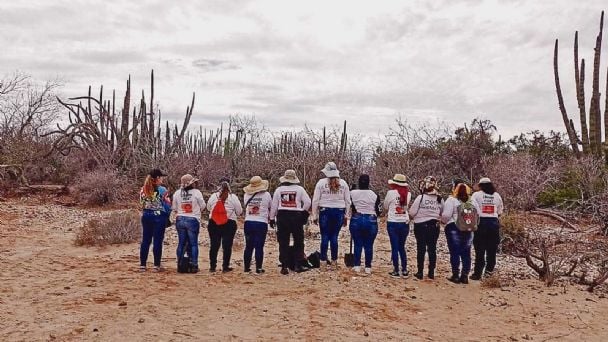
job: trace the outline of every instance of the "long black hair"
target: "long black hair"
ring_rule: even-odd
[[[480,183],[479,186],[480,190],[487,194],[492,195],[496,192],[496,189],[493,183]]]

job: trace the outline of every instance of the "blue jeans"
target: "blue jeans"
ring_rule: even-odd
[[[249,271],[253,253],[255,249],[256,270],[261,269],[263,264],[264,250],[263,250],[266,239],[268,228],[268,224],[263,222],[251,221],[245,221],[244,226],[245,243],[244,256],[244,268]]]
[[[198,240],[200,225],[199,220],[193,217],[178,216],[176,220],[176,228],[178,236],[178,244],[176,252],[178,262],[182,259],[186,251],[186,245],[189,249],[187,251],[190,258],[190,261],[193,266],[198,266],[198,253],[199,255]]]
[[[378,232],[377,216],[373,215],[359,214],[355,213],[352,217],[350,223],[350,232],[353,239],[354,247],[354,266],[361,266],[361,257],[362,249],[365,250],[365,268],[371,268],[373,257],[373,245]]]
[[[154,266],[160,266],[162,254],[162,250],[166,224],[168,217],[164,212],[158,213],[158,211],[150,210],[144,210],[141,218],[142,226],[142,239],[140,247],[140,266],[146,266],[150,246],[153,241],[153,246]]]
[[[450,223],[445,228],[445,233],[448,247],[450,254],[450,262],[453,275],[454,274],[458,274],[461,270],[463,275],[468,275],[471,269],[471,247],[473,239],[473,232],[463,232],[458,229],[455,223]],[[462,270],[459,269],[462,262]]]
[[[339,233],[343,224],[345,213],[345,208],[320,208],[319,217],[319,222],[321,238],[321,245],[320,247],[321,251],[320,260],[325,261],[327,260],[327,253],[329,245],[331,244],[331,257],[332,261],[336,261],[338,258],[338,239]]]
[[[394,269],[395,272],[399,272],[399,259],[401,259],[401,268],[402,272],[407,272],[407,255],[405,247],[407,237],[408,237],[410,229],[409,223],[401,222],[387,222],[387,231],[389,236],[391,247],[391,257]]]

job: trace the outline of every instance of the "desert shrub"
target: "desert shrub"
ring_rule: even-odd
[[[132,211],[114,212],[109,217],[90,219],[76,232],[75,244],[79,246],[102,246],[112,244],[130,243],[138,240],[141,234],[141,228],[140,217],[137,212]]]
[[[502,288],[514,285],[514,281],[512,278],[502,275],[500,272],[496,271],[491,276],[483,278],[480,285],[482,288],[491,289]]]
[[[524,224],[522,217],[515,213],[510,211],[503,215],[500,220],[501,229],[500,230],[502,243],[501,248],[502,252],[506,253],[510,253],[513,249],[515,244],[521,241],[526,238],[526,232]]]
[[[139,186],[131,182],[124,176],[115,171],[96,170],[89,173],[85,173],[80,175],[75,182],[74,187],[74,194],[78,202],[82,204],[93,205],[103,205],[114,204],[123,201],[135,198],[135,189]]]

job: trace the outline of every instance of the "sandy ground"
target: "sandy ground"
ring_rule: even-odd
[[[271,237],[267,243],[265,267],[268,273],[261,276],[242,273],[242,243],[237,243],[233,260],[236,271],[228,274],[207,272],[208,235],[202,230],[201,273],[194,275],[177,274],[175,270],[175,229],[169,228],[163,261],[167,271],[138,273],[138,244],[94,248],[73,246],[74,232],[88,218],[109,213],[96,211],[12,201],[0,205],[0,341],[72,341],[89,340],[108,341],[255,340],[379,340],[426,341],[608,341],[608,300],[602,294],[590,294],[573,285],[546,288],[529,276],[517,278],[514,285],[501,289],[487,289],[474,282],[467,286],[450,284],[446,279],[449,270],[444,235],[440,237],[440,262],[436,281],[390,278],[390,250],[384,224],[378,237],[374,272],[370,277],[356,275],[344,267],[334,270],[315,270],[300,274],[280,275],[277,266],[277,244]],[[522,266],[522,262],[500,257],[499,267]],[[414,261],[414,238],[409,236],[408,244],[410,266]],[[319,240],[312,236],[306,247],[308,253],[318,248]],[[347,245],[348,234],[343,234],[342,248]]]

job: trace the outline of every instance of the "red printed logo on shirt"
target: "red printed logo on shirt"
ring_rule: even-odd
[[[482,213],[487,214],[494,214],[495,212],[495,206],[493,205],[482,205]]]
[[[181,206],[182,211],[185,213],[192,213],[192,204],[190,203],[183,203]]]
[[[294,190],[293,192],[289,191],[290,192],[281,192],[280,196],[281,204],[282,207],[295,208],[297,207],[296,198],[296,193]]]

